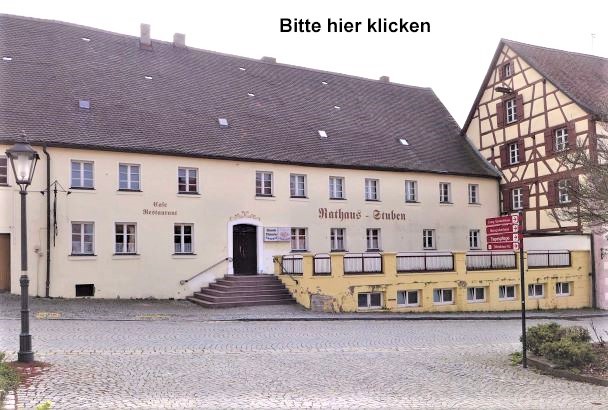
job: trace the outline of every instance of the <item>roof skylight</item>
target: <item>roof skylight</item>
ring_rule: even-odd
[[[400,138],[399,141],[402,145],[407,146],[409,145],[408,141],[404,138]]]
[[[335,104],[334,109],[339,110],[341,109],[341,107],[337,105],[336,106]]]
[[[250,97],[254,97],[255,95],[256,94],[250,92],[246,94]]]
[[[225,118],[218,118],[218,122],[221,128],[222,127],[228,127],[228,120]]]
[[[11,61],[14,59],[11,57],[7,56],[3,56],[2,59],[4,61]]]
[[[148,80],[150,80],[154,77],[147,75],[145,75],[144,78]]]
[[[86,37],[81,37],[81,40],[86,42],[90,42],[91,40],[90,38]]]
[[[239,70],[244,71],[246,71],[246,68],[244,67],[239,67]]]
[[[320,82],[324,85],[328,85],[328,82],[324,81]]]
[[[327,131],[321,130],[318,131],[320,137],[323,138],[327,138],[328,136],[326,132]]]

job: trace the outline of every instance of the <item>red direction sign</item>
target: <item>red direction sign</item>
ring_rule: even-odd
[[[521,239],[521,235],[518,233],[502,233],[504,234],[487,235],[487,241],[488,243],[509,242],[517,242]]]
[[[486,226],[493,226],[509,224],[519,224],[520,220],[520,216],[518,215],[508,215],[504,216],[491,218],[487,218],[486,221]]]
[[[492,234],[515,233],[520,231],[520,229],[521,225],[517,224],[506,224],[508,225],[488,226],[486,228],[486,233],[490,235],[491,234]]]
[[[519,249],[519,242],[499,242],[495,243],[488,243],[487,246],[487,250],[494,251],[507,250],[511,250],[518,251]]]

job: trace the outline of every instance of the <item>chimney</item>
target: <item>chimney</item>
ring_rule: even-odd
[[[382,82],[390,82],[390,80],[389,76],[381,76],[379,80]]]
[[[151,25],[142,23],[140,26],[140,48],[148,50],[151,50],[152,48],[151,38],[150,33],[150,26]]]
[[[173,43],[174,47],[181,48],[186,48],[185,39],[185,34],[179,33],[175,33],[173,37]]]
[[[261,59],[261,61],[271,63],[276,63],[276,58],[272,57],[264,56]]]

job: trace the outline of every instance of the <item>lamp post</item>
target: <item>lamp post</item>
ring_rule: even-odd
[[[26,203],[27,187],[31,184],[35,168],[36,163],[39,158],[38,153],[26,142],[24,134],[24,142],[19,142],[5,152],[10,162],[13,170],[16,183],[20,187],[21,205],[21,275],[20,279],[21,293],[21,330],[19,344],[18,361],[26,363],[33,362],[34,356],[32,349],[31,336],[29,332],[29,282],[27,262],[27,226]]]

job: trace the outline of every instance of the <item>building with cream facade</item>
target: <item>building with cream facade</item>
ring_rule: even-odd
[[[391,266],[390,254],[409,253],[443,260],[437,270],[455,270],[462,262],[456,254],[475,253],[493,263],[495,256],[481,253],[485,248],[485,219],[499,214],[499,175],[461,135],[461,130],[431,89],[394,84],[386,76],[377,81],[280,64],[270,57],[254,60],[186,47],[183,35],[176,34],[174,43],[152,41],[145,25],[139,38],[64,23],[2,15],[0,19],[0,72],[6,97],[0,101],[0,152],[4,152],[24,132],[41,157],[28,198],[29,258],[32,295],[59,297],[90,296],[104,298],[184,298],[224,277],[278,273],[284,282],[301,273],[292,263],[310,268],[311,255],[324,255],[325,260],[360,258],[363,270],[368,269],[368,257],[381,268],[367,281],[363,271],[356,279],[336,273],[331,294],[362,282],[373,287]],[[18,192],[4,158],[0,157],[0,237],[5,238],[4,261],[10,261],[10,280],[2,285],[18,294]],[[576,303],[564,303],[564,307],[588,306],[586,272],[575,279]],[[382,295],[382,307],[390,308],[396,297],[391,289]],[[353,300],[367,293],[348,293],[350,299],[336,308],[352,310]],[[436,291],[442,305],[449,305],[447,288]],[[516,297],[515,285],[509,284],[499,295]],[[294,297],[306,306],[293,283],[285,283]],[[450,276],[450,289],[463,286],[462,281]],[[418,282],[423,277],[410,275],[408,280]],[[511,261],[515,254],[496,256]],[[488,279],[500,273],[487,271]]]

